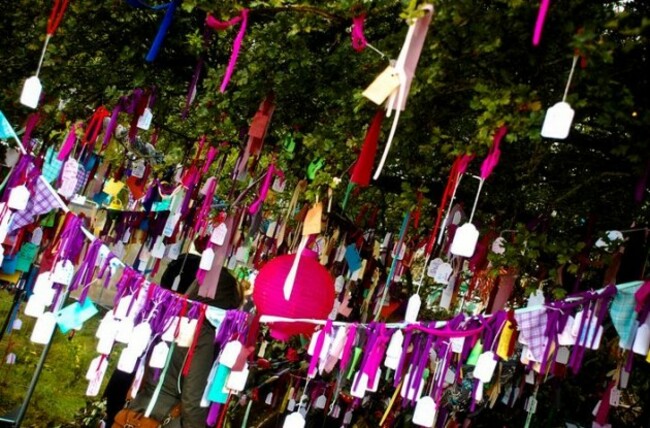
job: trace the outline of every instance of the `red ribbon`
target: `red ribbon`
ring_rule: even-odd
[[[70,0],[55,0],[50,15],[48,19],[47,28],[47,36],[53,36],[60,24],[62,20],[64,14]]]

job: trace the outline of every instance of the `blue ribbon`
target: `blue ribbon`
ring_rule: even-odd
[[[174,0],[168,3],[156,6],[152,6],[140,0],[125,0],[129,5],[135,8],[155,10],[155,11],[162,10],[166,10],[165,15],[159,27],[158,32],[154,40],[146,57],[146,62],[153,62],[156,58],[161,47],[169,27],[172,21],[174,13],[176,9],[182,0]]]

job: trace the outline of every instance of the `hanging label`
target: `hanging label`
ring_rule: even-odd
[[[56,319],[55,315],[51,312],[45,312],[40,315],[36,322],[30,338],[30,340],[34,343],[45,345],[49,342],[54,332],[56,325]]]
[[[465,337],[455,337],[450,339],[450,341],[452,352],[457,353],[461,353],[463,349],[465,341]]]
[[[34,294],[28,300],[24,310],[24,314],[29,317],[38,318],[45,312],[46,305],[41,299],[38,295]]]
[[[415,294],[410,297],[407,305],[405,317],[405,321],[407,322],[416,323],[417,319],[421,305],[421,297],[417,294]]]
[[[475,226],[471,223],[467,223],[456,230],[452,244],[450,248],[450,252],[455,255],[463,257],[472,257],[473,255],[478,241],[479,233]]]
[[[482,353],[479,357],[474,370],[474,377],[478,379],[484,383],[489,383],[493,376],[496,367],[497,361],[493,352],[489,351]]]
[[[235,364],[242,350],[242,343],[236,340],[234,340],[227,343],[224,348],[220,356],[219,361],[220,364],[226,366],[224,367],[232,368]]]
[[[222,222],[214,229],[211,235],[210,240],[213,244],[220,246],[224,244],[228,230],[227,225]]]
[[[139,356],[131,349],[127,347],[123,349],[123,350],[118,361],[117,369],[123,372],[128,373],[133,373]]]
[[[378,75],[375,79],[364,91],[362,95],[379,106],[399,87],[400,83],[399,75],[395,68],[389,65],[382,73]]]
[[[448,284],[450,276],[453,270],[449,263],[442,263],[437,269],[435,273],[433,278],[436,283],[443,284]]]
[[[570,356],[570,352],[568,347],[563,346],[558,349],[556,357],[556,362],[560,364],[567,364],[569,360]]]
[[[17,211],[21,211],[26,208],[31,195],[29,191],[26,186],[22,185],[13,188],[9,194],[9,198],[7,202],[7,206],[12,209]]]
[[[166,362],[167,356],[169,351],[169,347],[165,341],[161,341],[153,348],[150,359],[149,364],[150,367],[155,368],[162,369]]]
[[[181,243],[180,242],[176,242],[176,243],[171,244],[166,248],[168,248],[167,253],[167,257],[171,260],[177,260],[180,254],[181,247]]]
[[[280,193],[284,192],[286,185],[286,180],[282,178],[278,177],[276,177],[273,182],[272,186],[272,190],[276,192]]]
[[[419,399],[416,404],[412,420],[413,424],[429,428],[433,427],[436,415],[436,408],[435,403],[432,397],[428,396],[424,396]]]
[[[182,317],[180,320],[179,333],[176,339],[177,346],[185,348],[190,347],[193,341],[194,336],[198,322],[198,319],[190,319],[186,317]]]
[[[208,248],[203,251],[200,262],[199,267],[199,269],[207,271],[211,269],[214,259],[215,254],[213,249],[209,248]]]
[[[121,320],[118,327],[116,336],[114,340],[120,343],[128,344],[130,340],[133,333],[134,327],[134,322],[133,318],[128,317]]]
[[[163,234],[165,237],[169,237],[173,236],[174,231],[177,224],[181,217],[181,213],[173,213],[175,214],[170,214],[166,222],[163,230]]]
[[[153,116],[151,109],[148,107],[146,107],[137,122],[137,127],[143,130],[147,130],[150,128]]]
[[[22,104],[33,109],[37,108],[40,98],[42,90],[42,86],[40,81],[37,76],[31,76],[26,80],[21,93],[20,102]]]
[[[132,334],[128,343],[128,347],[132,348],[136,354],[141,355],[146,350],[147,346],[152,334],[152,330],[150,325],[147,321],[143,321],[136,326],[132,331]]]
[[[435,258],[430,262],[428,267],[427,270],[427,276],[434,279],[438,268],[443,264],[443,260],[440,258]]]
[[[95,369],[91,372],[91,376],[86,378],[89,380],[89,384],[85,394],[88,396],[97,396],[101,388],[102,384],[106,371],[108,367],[108,362],[106,358],[96,357],[102,360],[98,363]]]
[[[559,139],[565,139],[568,137],[571,127],[575,112],[567,102],[558,102],[553,107],[549,108],[546,114],[542,128],[541,135],[546,138]]]
[[[302,235],[305,236],[314,234],[318,234],[321,232],[322,222],[322,217],[323,205],[321,201],[312,206],[307,213],[304,222]]]
[[[67,260],[60,260],[56,265],[51,278],[53,282],[67,286],[71,284],[74,274],[74,266],[71,261],[66,259]]]
[[[609,401],[610,405],[614,407],[618,407],[620,404],[621,393],[620,390],[615,387],[613,387],[610,392],[610,397]]]
[[[145,160],[140,159],[133,163],[131,171],[131,176],[137,178],[143,178],[146,171],[146,165],[144,161]]]
[[[226,388],[238,392],[242,392],[245,388],[246,384],[249,374],[249,369],[247,363],[242,371],[231,371],[226,384]]]
[[[161,259],[164,257],[166,248],[165,244],[163,242],[163,238],[162,236],[158,236],[150,254],[153,258],[157,259]]]
[[[300,412],[295,412],[288,415],[284,421],[283,428],[304,428],[306,422],[304,417]]]
[[[35,245],[40,245],[43,236],[43,232],[41,227],[37,227],[32,233],[31,240],[29,241]]]
[[[171,342],[174,341],[174,337],[176,330],[177,327],[179,323],[179,318],[178,316],[174,316],[166,323],[167,327],[167,328],[164,329],[161,339],[167,342]]]

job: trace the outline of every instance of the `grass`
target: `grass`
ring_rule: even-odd
[[[85,393],[88,383],[84,378],[91,360],[96,356],[95,349],[96,341],[94,334],[101,318],[101,313],[86,322],[82,330],[65,335],[57,330],[43,370],[30,403],[22,427],[42,427],[75,426],[75,415],[86,406],[88,400],[94,400],[99,397],[86,397]],[[44,346],[32,343],[29,339],[36,320],[24,315],[21,308],[18,318],[22,320],[22,329],[6,334],[0,344],[0,409],[0,415],[4,415],[20,406],[27,392],[28,387]],[[4,321],[9,312],[13,298],[13,293],[0,289],[0,323]],[[11,352],[16,355],[16,363],[12,365],[6,364],[6,355]],[[108,374],[104,381],[108,381]]]

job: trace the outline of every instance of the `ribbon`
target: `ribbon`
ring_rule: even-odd
[[[534,29],[533,39],[532,42],[533,46],[537,46],[540,42],[543,29],[544,23],[548,9],[550,4],[550,0],[541,0],[540,6]]]
[[[54,4],[47,22],[47,34],[48,38],[54,35],[62,20],[64,14],[70,0],[55,0]]]
[[[33,113],[28,116],[27,121],[25,127],[25,131],[22,138],[22,142],[25,147],[29,149],[31,148],[30,139],[31,141],[31,135],[33,131],[37,125],[40,119],[40,113]]]
[[[260,193],[258,198],[251,204],[248,210],[249,214],[254,215],[259,211],[263,204],[266,199],[269,189],[271,185],[271,181],[274,175],[278,175],[282,176],[281,171],[277,170],[275,166],[272,162],[269,166],[268,171],[264,179],[264,181],[260,189]]]
[[[153,62],[156,58],[161,47],[169,27],[171,24],[175,10],[181,2],[181,0],[174,0],[166,4],[155,6],[151,6],[140,0],[124,0],[134,8],[156,10],[166,10],[165,15],[160,25],[155,38],[146,57],[146,62]]]
[[[354,17],[353,20],[351,32],[351,36],[352,46],[355,51],[360,52],[364,50],[367,45],[367,41],[364,34],[364,23],[366,15],[365,14],[361,14]]]
[[[500,149],[500,143],[503,138],[507,132],[507,126],[501,126],[496,132],[493,138],[493,144],[484,160],[481,165],[481,169],[480,176],[482,180],[487,179],[491,174],[493,170],[496,166],[498,164],[501,152]]]
[[[233,43],[233,47],[230,59],[223,79],[220,88],[220,92],[224,93],[232,75],[238,58],[241,46],[246,30],[248,18],[248,9],[242,9],[240,16],[234,18],[228,21],[219,21],[211,15],[206,16],[206,25],[218,31],[222,31],[241,23],[239,31]]]
[[[110,114],[104,106],[99,106],[95,111],[91,117],[89,121],[81,141],[82,145],[85,146],[89,144],[94,145],[100,132],[102,128],[104,119],[110,116]]]
[[[76,131],[77,125],[73,124],[62,146],[58,153],[57,158],[60,161],[64,161],[72,150],[76,141]]]

